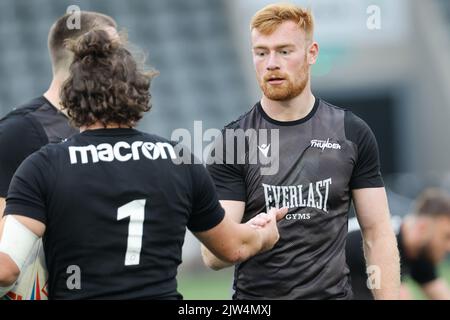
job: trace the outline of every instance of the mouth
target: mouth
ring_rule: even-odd
[[[284,78],[276,77],[272,77],[267,80],[266,80],[269,84],[273,85],[277,85],[282,84],[285,80]]]

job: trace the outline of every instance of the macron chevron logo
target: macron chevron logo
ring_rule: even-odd
[[[267,144],[263,144],[259,146],[258,147],[258,148],[265,157],[268,157],[268,153],[270,149],[270,144],[266,145]]]

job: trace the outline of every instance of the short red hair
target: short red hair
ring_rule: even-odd
[[[251,30],[255,29],[264,34],[272,34],[284,21],[294,21],[301,29],[305,31],[307,40],[312,40],[314,31],[314,20],[310,9],[306,9],[290,4],[273,4],[265,7],[258,11],[253,17],[251,21]]]

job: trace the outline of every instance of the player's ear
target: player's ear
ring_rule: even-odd
[[[319,47],[318,43],[314,41],[310,41],[308,44],[307,51],[307,60],[310,65],[314,65],[316,62],[318,58],[319,51]]]

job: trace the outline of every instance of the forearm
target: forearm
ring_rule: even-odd
[[[234,265],[233,263],[224,261],[220,259],[216,256],[208,249],[203,245],[201,245],[201,252],[203,261],[205,265],[214,270],[220,270]]]
[[[368,271],[369,285],[376,300],[389,299],[399,299],[400,289],[400,269],[399,254],[395,234],[390,227],[378,228],[380,230],[366,231],[364,237],[364,250]]]
[[[265,230],[253,228],[246,224],[238,224],[236,223],[233,229],[233,236],[226,238],[226,240],[218,246],[208,245],[208,243],[212,244],[212,241],[207,241],[207,239],[203,238],[203,243],[205,244],[201,249],[203,261],[209,267],[215,270],[219,270],[233,265],[239,262],[244,261],[265,249],[266,244],[262,233]]]

